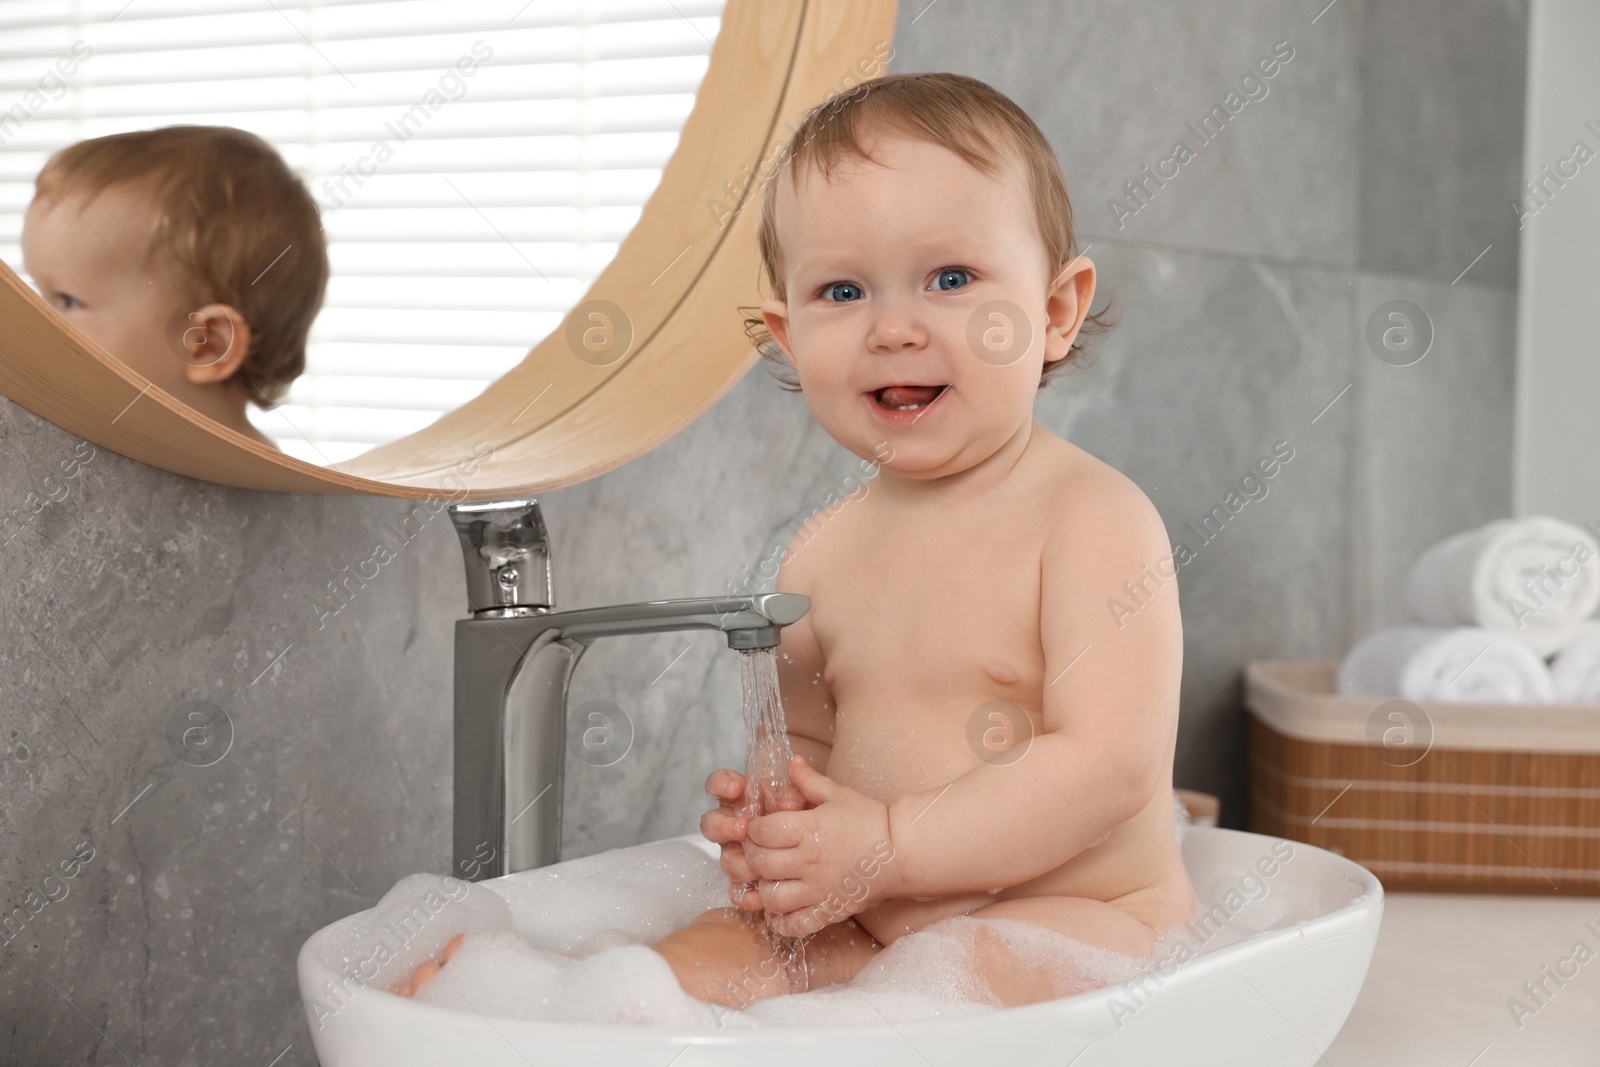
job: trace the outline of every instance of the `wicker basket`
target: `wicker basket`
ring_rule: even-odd
[[[1247,664],[1244,699],[1250,712],[1250,830],[1323,847],[1368,867],[1389,889],[1600,896],[1600,704],[1508,705],[1401,701],[1337,696],[1331,663],[1264,661]]]

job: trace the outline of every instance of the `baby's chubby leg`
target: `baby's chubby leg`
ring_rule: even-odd
[[[798,959],[786,960],[768,941],[763,924],[735,908],[710,909],[652,946],[667,959],[685,992],[694,998],[741,1010],[759,999],[817,988],[853,977],[883,947],[852,918],[829,926],[806,939]]]
[[[772,950],[759,924],[751,922],[736,908],[715,908],[702,913],[687,925],[661,939],[652,947],[668,961],[684,990],[692,997],[738,1010],[759,999],[792,991],[792,977],[780,955]]]
[[[1001,901],[969,912],[965,917],[977,919],[1002,918],[1027,922],[1065,936],[1084,945],[1133,957],[1148,957],[1156,947],[1158,934],[1151,926],[1110,903],[1093,899],[1059,896],[1038,896]],[[1048,958],[1041,958],[1038,952],[1017,949],[993,927],[985,923],[975,931],[971,960],[997,1000],[1007,1008],[1055,999],[1099,987],[1103,982],[1083,972],[1079,963],[1048,950]]]

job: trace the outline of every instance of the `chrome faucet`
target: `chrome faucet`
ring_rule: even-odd
[[[456,623],[454,678],[454,792],[453,873],[473,882],[555,863],[560,847],[569,681],[579,658],[593,640],[606,636],[703,629],[724,631],[733,650],[776,648],[781,628],[799,620],[811,606],[809,596],[779,592],[733,597],[675,599],[554,612],[549,538],[539,504],[533,498],[450,505],[449,511],[463,549],[470,616]]]

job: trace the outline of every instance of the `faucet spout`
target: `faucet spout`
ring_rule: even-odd
[[[548,535],[537,500],[525,499],[492,503],[454,504],[448,509],[463,546],[470,615],[457,621],[455,654],[454,809],[453,871],[462,878],[480,880],[558,862],[566,745],[567,697],[571,675],[584,650],[600,637],[707,629],[726,633],[729,648],[745,651],[778,647],[781,629],[799,620],[811,606],[805,595],[777,592],[740,596],[662,600],[555,612]]]
[[[702,629],[726,632],[729,648],[747,650],[777,647],[781,628],[799,620],[809,608],[809,598],[800,594],[776,592],[739,597],[674,599],[559,612],[563,635],[586,645],[598,637]]]

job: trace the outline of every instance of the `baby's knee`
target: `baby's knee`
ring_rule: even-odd
[[[668,961],[685,992],[698,999],[738,1010],[759,999],[791,991],[791,972],[780,954],[773,951],[760,925],[735,908],[715,908],[702,913],[652,946]]]
[[[688,923],[686,927],[706,926],[711,925],[720,926],[740,918],[739,910],[730,906],[721,906],[708,909],[698,914]]]
[[[809,937],[793,968],[802,988],[809,990],[852,979],[885,947],[852,917],[832,924]]]

